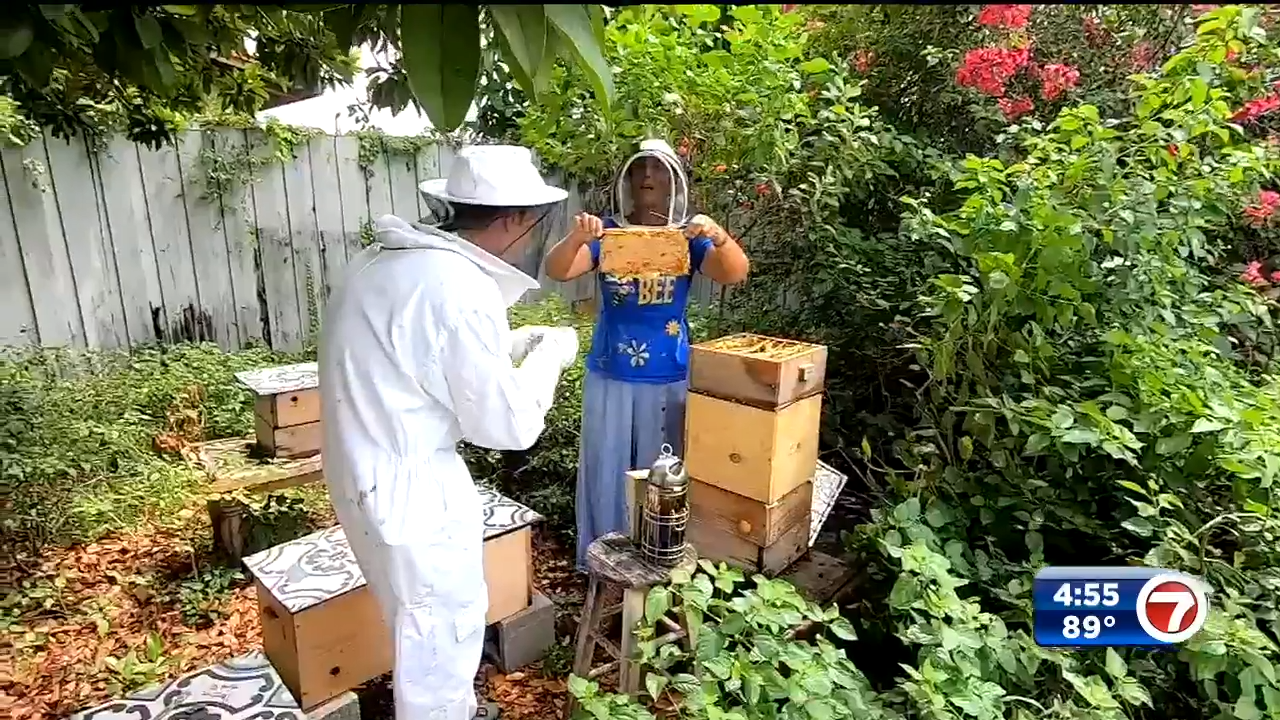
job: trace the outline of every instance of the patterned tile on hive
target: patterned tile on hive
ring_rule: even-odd
[[[318,364],[314,362],[272,367],[249,371],[243,371],[235,374],[237,381],[246,386],[258,396],[267,396],[313,389],[318,387]]]
[[[254,651],[165,683],[144,688],[124,697],[72,715],[69,720],[305,720],[305,716],[264,654],[259,651]]]
[[[335,526],[276,546],[244,558],[245,565],[253,576],[289,611],[296,613],[363,586],[365,580],[341,526]],[[542,516],[529,508],[491,490],[481,489],[480,493],[484,506],[484,523],[486,540],[543,520]]]
[[[809,540],[809,547],[814,546],[823,525],[834,508],[837,499],[847,481],[847,477],[819,460],[813,480],[813,493],[811,509],[811,530]]]

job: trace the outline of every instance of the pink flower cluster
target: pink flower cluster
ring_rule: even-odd
[[[1133,70],[1139,72],[1149,70],[1155,63],[1156,57],[1155,50],[1149,41],[1143,40],[1135,44],[1130,53],[1130,63]]]
[[[864,49],[860,49],[853,53],[849,60],[850,64],[861,74],[867,74],[873,66],[875,60],[875,56],[874,52]]]
[[[1028,24],[1033,8],[1030,4],[994,4],[984,6],[977,17],[978,25],[1011,29],[1019,29],[1024,27]]]
[[[1003,97],[1006,91],[1005,83],[1030,62],[1030,50],[1026,48],[1012,49],[997,47],[986,47],[971,50],[967,52],[956,74],[956,82],[963,87],[971,87],[991,97]]]
[[[1014,120],[1034,110],[1034,102],[1028,97],[1022,96],[1015,98],[1000,98],[997,102],[999,108],[1008,120]]]
[[[1096,16],[1089,15],[1082,20],[1083,29],[1086,41],[1089,46],[1096,49],[1105,46],[1110,39],[1110,33],[1105,27],[1101,19]]]
[[[1269,190],[1261,190],[1258,195],[1258,200],[1256,204],[1248,206],[1243,211],[1251,225],[1261,226],[1269,220],[1280,205],[1280,193]]]
[[[1039,74],[1042,84],[1041,95],[1043,99],[1051,101],[1056,99],[1069,89],[1074,87],[1078,84],[1080,76],[1078,69],[1069,65],[1061,64],[1049,64],[1042,67]]]
[[[1255,287],[1263,286],[1269,284],[1280,284],[1280,270],[1274,271],[1270,274],[1269,278],[1265,276],[1262,268],[1263,262],[1259,260],[1255,260],[1250,262],[1240,277],[1241,281]]]

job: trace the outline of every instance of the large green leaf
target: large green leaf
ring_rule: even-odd
[[[603,48],[596,34],[590,12],[585,5],[544,5],[545,11],[548,19],[562,40],[565,47],[572,53],[578,64],[587,75],[598,98],[606,107],[612,103],[614,96],[614,87],[611,69],[604,55]]]
[[[23,21],[19,23],[0,28],[0,59],[12,59],[21,55],[30,47],[34,37],[33,31],[29,23]]]
[[[499,33],[503,54],[521,86],[532,96],[544,90],[549,73],[543,72],[544,66],[549,66],[547,35],[549,31],[544,7],[540,5],[490,5],[489,10]]]
[[[443,5],[403,5],[401,9],[400,36],[403,65],[413,94],[435,127],[443,131],[451,131],[463,123],[473,100],[481,64],[480,35],[477,7],[447,3]]]

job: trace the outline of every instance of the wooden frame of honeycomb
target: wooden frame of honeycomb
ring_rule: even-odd
[[[779,362],[811,353],[819,346],[802,342],[746,333],[741,333],[698,344],[697,348],[745,357],[769,360]]]
[[[631,227],[606,229],[602,235],[600,271],[624,279],[649,278],[665,276],[681,276],[689,274],[691,265],[688,240],[679,227],[669,226],[665,227]]]

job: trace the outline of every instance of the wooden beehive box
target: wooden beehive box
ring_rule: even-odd
[[[810,512],[808,507],[803,507],[801,520],[786,530],[781,532],[771,545],[762,546],[734,531],[730,531],[703,517],[690,517],[687,533],[688,541],[692,544],[701,558],[722,562],[754,572],[760,572],[771,576],[781,572],[806,553],[808,549],[808,540],[810,532]]]
[[[681,276],[690,274],[690,264],[689,241],[677,227],[629,227],[608,229],[604,231],[601,241],[600,271],[622,278],[649,278],[667,276]]]
[[[776,410],[766,410],[690,391],[687,401],[684,463],[689,474],[700,481],[765,504],[773,504],[810,479],[817,461],[819,424],[821,413],[822,395],[813,395]]]
[[[318,453],[321,447],[320,397],[318,386],[317,364],[313,362],[237,373],[235,378],[253,393],[255,402],[255,434],[259,450],[264,454],[273,457],[289,458],[304,457]]]
[[[825,346],[744,333],[692,345],[690,352],[690,390],[767,409],[775,409],[822,391],[824,386],[827,350]]]
[[[247,556],[243,561],[255,580],[261,617],[264,650],[284,682],[305,711],[392,669],[393,647],[377,601],[369,589],[340,525]],[[532,590],[531,525],[543,519],[533,511],[492,491],[481,491],[485,507],[484,573],[489,595],[489,608],[485,620],[490,624],[511,617],[529,606]]]
[[[734,536],[763,548],[772,546],[797,525],[805,524],[807,528],[811,510],[814,486],[812,482],[804,482],[774,503],[764,503],[694,479],[690,486],[689,501],[691,513],[691,521]]]

